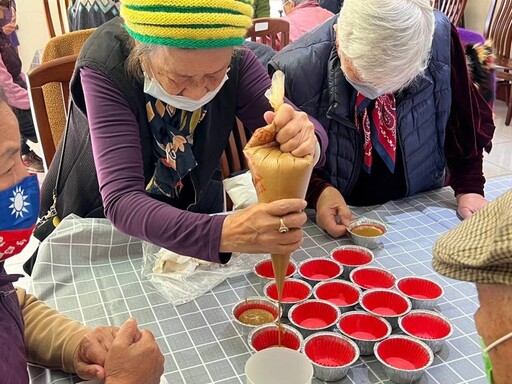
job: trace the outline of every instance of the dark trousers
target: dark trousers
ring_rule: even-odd
[[[13,110],[17,118],[19,124],[19,128],[21,137],[21,154],[24,155],[30,153],[31,149],[27,144],[27,140],[37,143],[38,142],[32,117],[31,110],[24,110],[13,108]]]

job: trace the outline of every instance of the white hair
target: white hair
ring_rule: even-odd
[[[338,48],[341,54],[351,61],[362,81],[368,82],[386,93],[399,91],[408,85],[425,70],[429,60],[435,24],[435,18],[430,0],[345,0],[339,16],[337,32]]]

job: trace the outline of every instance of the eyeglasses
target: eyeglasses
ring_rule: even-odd
[[[294,0],[288,0],[282,4],[283,7],[290,2]]]

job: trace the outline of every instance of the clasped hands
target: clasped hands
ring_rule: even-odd
[[[98,327],[91,330],[83,337],[75,351],[73,358],[74,367],[77,374],[83,379],[97,379],[104,380],[106,384],[159,384],[164,370],[164,358],[151,332],[147,330],[139,331],[135,319],[129,318],[120,328],[114,327]]]

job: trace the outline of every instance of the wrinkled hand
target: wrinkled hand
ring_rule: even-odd
[[[3,26],[2,29],[4,34],[9,35],[15,31],[16,29],[16,24],[12,22]]]
[[[296,111],[288,104],[282,104],[276,113],[269,111],[265,113],[264,117],[267,124],[275,123],[277,134],[276,139],[280,144],[280,148],[282,152],[289,153],[297,157],[303,157],[307,155],[315,155],[317,140],[314,130],[314,125],[309,119],[306,113],[302,112]]]
[[[348,224],[356,218],[351,212],[340,192],[335,187],[327,187],[321,194],[317,202],[316,211],[316,223],[331,236],[335,238],[339,237],[345,234]]]
[[[303,234],[302,227],[307,220],[307,216],[303,211],[306,207],[306,202],[301,199],[284,199],[268,203],[259,203],[227,216],[223,224],[221,239],[220,252],[270,253],[275,254],[288,254],[296,250],[303,244]],[[279,233],[280,217],[289,229],[287,233]]]
[[[139,331],[135,319],[130,318],[122,325],[117,334],[106,357],[104,366],[106,375],[105,384],[159,384],[162,375],[164,371],[164,358],[151,332],[147,330]]]
[[[464,219],[469,217],[485,206],[490,202],[484,198],[484,197],[478,194],[473,193],[461,194],[457,196],[457,205],[458,203],[457,211],[460,216]]]
[[[76,373],[83,379],[91,379],[96,378],[101,380],[105,380],[105,371],[104,369],[105,359],[110,348],[118,332],[119,328],[115,327],[97,327],[87,333],[83,338],[75,351],[73,362]]]

